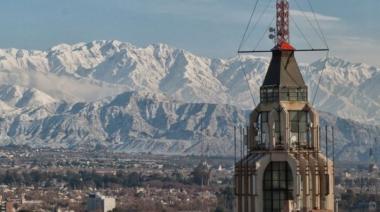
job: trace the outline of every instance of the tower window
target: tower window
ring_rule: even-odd
[[[292,191],[293,193],[293,182],[292,173],[290,167],[287,162],[271,162],[265,170],[264,175],[264,190],[263,194],[264,204],[264,210],[262,211],[269,212],[281,212],[287,200],[292,200],[293,198]]]
[[[285,101],[307,101],[307,88],[290,88],[284,87],[280,89],[280,100]]]
[[[297,89],[294,89],[292,88],[288,90],[288,94],[290,102],[291,101],[296,101],[298,100],[297,95],[298,97]]]
[[[309,112],[305,111],[289,111],[290,127],[290,137],[289,142],[290,140],[290,145],[294,147],[305,147],[310,145],[311,136],[310,135],[310,116]]]
[[[278,87],[263,87],[265,88],[261,88],[260,93],[260,98],[261,102],[265,103],[278,101],[279,95],[279,91]]]

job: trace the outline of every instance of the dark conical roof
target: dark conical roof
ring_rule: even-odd
[[[272,58],[262,86],[269,86],[290,87],[307,87],[304,81],[301,73],[295,58],[293,50],[273,49],[272,54]]]

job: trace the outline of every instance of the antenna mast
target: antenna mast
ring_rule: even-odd
[[[277,20],[276,18],[277,38],[277,44],[281,44],[281,43],[285,42],[289,43],[289,4],[287,0],[277,0],[276,7],[276,14]]]
[[[268,28],[270,33],[269,38],[274,40],[275,46],[274,50],[285,50],[301,52],[324,51],[329,51],[329,48],[323,48],[313,49],[315,48],[307,49],[297,49],[293,48],[290,44],[290,33],[289,21],[290,15],[289,4],[288,0],[277,0],[276,5],[276,28],[272,27]],[[263,53],[272,52],[273,50],[246,50],[242,51],[239,47],[238,54],[245,53]]]

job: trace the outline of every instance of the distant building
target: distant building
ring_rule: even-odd
[[[86,204],[86,211],[89,212],[107,212],[111,211],[116,207],[116,203],[115,199],[111,197],[107,197],[102,195],[98,193],[92,193],[88,195],[88,196]]]
[[[260,90],[260,104],[251,112],[246,142],[247,151],[243,158],[235,164],[235,189],[238,212],[267,212],[300,211],[304,212],[315,211],[334,211],[334,187],[333,164],[321,151],[319,114],[308,101],[308,88],[305,83],[294,55],[296,50],[289,44],[288,23],[289,8],[287,0],[277,0],[277,37],[276,44],[272,50],[272,59]]]

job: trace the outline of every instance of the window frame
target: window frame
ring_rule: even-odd
[[[281,162],[270,162],[265,169],[263,179],[263,211],[270,212],[280,212],[284,205],[285,201],[294,199],[293,194],[294,187],[292,171],[287,161],[283,161]]]

